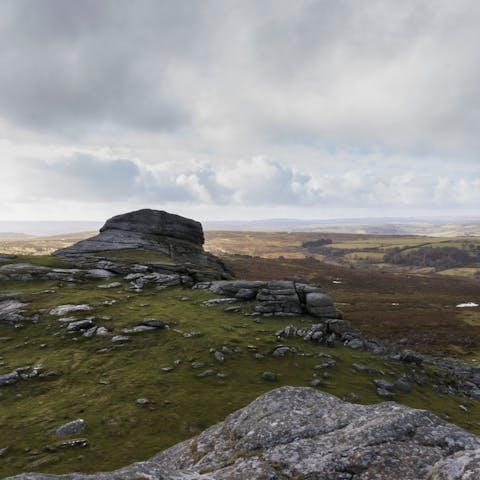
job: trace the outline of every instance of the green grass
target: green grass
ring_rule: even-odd
[[[120,250],[104,251],[93,254],[94,256],[105,257],[113,261],[119,261],[126,264],[149,263],[159,262],[162,263],[173,263],[172,258],[167,255],[157,251],[149,250],[133,249],[127,250]]]
[[[351,367],[352,362],[363,363],[386,373],[385,379],[396,379],[408,366],[398,362],[387,362],[366,352],[358,352],[339,346],[331,349],[298,339],[286,339],[281,342],[299,349],[297,355],[289,354],[281,359],[268,356],[261,360],[255,359],[252,347],[266,355],[279,344],[273,333],[288,324],[308,326],[309,317],[281,319],[265,318],[256,323],[253,317],[224,312],[222,308],[205,308],[200,302],[213,296],[205,292],[174,288],[162,291],[147,289],[141,294],[126,292],[124,286],[114,289],[98,289],[99,282],[56,285],[54,293],[38,293],[53,286],[52,282],[1,283],[2,292],[7,284],[12,291],[23,290],[22,300],[31,302],[28,308],[32,312],[42,312],[39,324],[26,324],[21,330],[0,324],[1,374],[18,367],[40,363],[60,375],[47,379],[33,379],[0,389],[0,448],[10,447],[0,464],[0,476],[31,470],[59,473],[77,470],[94,471],[117,468],[128,463],[148,458],[160,450],[191,437],[272,388],[283,385],[308,385],[316,373],[323,382],[321,390],[340,396],[358,395],[361,403],[379,402],[372,379],[380,376],[355,372]],[[102,353],[101,349],[114,346],[108,337],[85,338],[79,334],[68,335],[56,318],[47,313],[52,307],[67,303],[88,303],[93,306],[97,325],[103,325],[120,334],[123,327],[138,325],[144,318],[154,317],[169,321],[171,329],[130,335],[128,345]],[[416,386],[411,394],[398,394],[396,400],[411,406],[430,409],[472,431],[480,433],[480,405],[452,396],[440,397],[428,386]],[[59,442],[52,434],[59,425],[76,418],[84,418],[88,427],[82,436],[88,439],[89,447],[64,449],[46,448]],[[210,351],[223,345],[241,348],[241,353],[226,355],[225,364],[216,364]],[[324,378],[321,371],[313,368],[323,360],[318,355],[323,353],[334,355],[338,365],[328,369],[329,378]],[[267,370],[278,373],[278,382],[265,382],[260,375]],[[201,332],[201,336],[186,339],[172,329]],[[167,374],[160,369],[173,365],[178,358],[183,362]],[[143,396],[152,402],[144,406],[137,405],[135,400]],[[214,375],[201,378],[196,375],[208,369],[214,369]],[[190,368],[193,361],[203,362],[205,367],[197,370]],[[469,407],[468,415],[458,408],[459,402]],[[118,301],[111,306],[104,303],[111,300]],[[225,374],[225,378],[216,377],[216,373]]]
[[[72,268],[72,265],[62,258],[49,255],[33,255],[31,256],[20,256],[14,259],[8,261],[9,264],[23,263],[27,263],[31,264],[35,266],[41,266],[53,268]]]

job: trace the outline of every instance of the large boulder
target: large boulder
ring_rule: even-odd
[[[295,478],[331,480],[389,480],[393,479],[414,480],[479,480],[480,438],[442,420],[429,412],[410,408],[390,402],[373,405],[358,405],[345,402],[333,396],[311,388],[281,387],[259,397],[248,406],[230,415],[222,422],[209,428],[196,437],[165,450],[147,461],[137,463],[114,472],[90,474],[73,473],[59,476],[55,475],[24,473],[9,480],[106,480],[150,478],[160,480],[177,480],[278,479]]]
[[[197,221],[163,211],[147,209],[137,211],[115,216],[108,220],[99,232],[105,232],[111,230],[117,230],[144,234],[170,237],[190,242],[199,245],[203,245],[204,241],[204,237],[202,225]]]
[[[204,242],[204,236],[202,226],[199,222],[163,211],[150,210],[149,208],[116,216],[108,220],[102,228],[97,236],[81,241],[72,246],[56,251],[54,255],[66,255],[126,249],[137,249],[156,250],[170,256],[174,251],[178,254],[202,251],[202,246]]]

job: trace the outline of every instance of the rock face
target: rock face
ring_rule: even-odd
[[[346,403],[333,396],[311,388],[281,387],[260,397],[244,408],[232,414],[224,421],[206,430],[197,437],[174,446],[150,459],[110,473],[53,475],[27,473],[9,478],[17,480],[105,480],[149,478],[160,480],[196,479],[200,480],[255,479],[268,480],[294,478],[314,480],[390,480],[394,479],[413,480],[480,480],[480,438],[440,419],[429,412],[417,410],[390,402],[365,406]]]
[[[294,316],[306,313],[316,317],[327,318],[337,318],[338,314],[331,298],[319,287],[294,280],[274,281],[253,281],[239,280],[237,281],[216,281],[197,285],[197,288],[207,289],[213,293],[226,296],[231,302],[256,300],[257,304],[255,308],[256,312],[263,315],[284,316]]]
[[[204,244],[204,238],[202,226],[199,222],[183,217],[163,211],[158,211],[149,209],[145,209],[116,216],[108,220],[100,230],[101,233],[111,230],[117,230],[129,232],[136,232],[141,234],[165,236],[174,238],[200,245]]]
[[[180,252],[183,248],[186,252],[201,248],[204,242],[203,228],[199,222],[162,211],[145,209],[116,216],[108,220],[100,230],[99,235],[79,242],[73,246],[57,251],[53,255],[64,255],[125,249],[133,249],[138,248],[161,251],[167,254],[172,254],[172,248]]]

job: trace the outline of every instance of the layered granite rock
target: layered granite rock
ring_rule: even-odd
[[[429,412],[410,408],[390,402],[373,405],[357,405],[344,402],[333,396],[311,388],[282,387],[259,397],[248,406],[230,415],[222,422],[209,428],[198,436],[168,449],[145,462],[140,462],[113,472],[86,474],[76,473],[58,476],[54,475],[27,473],[10,478],[10,480],[108,480],[149,478],[159,480],[223,480],[232,479],[267,480],[294,478],[309,480],[393,480],[480,480],[480,438],[442,420]]]
[[[295,280],[271,281],[253,281],[239,280],[237,281],[218,281],[197,285],[197,288],[207,289],[213,293],[241,301],[256,301],[256,312],[264,315],[283,316],[293,316],[307,313],[313,316],[323,318],[337,318],[339,315],[335,308],[332,299],[319,287]]]
[[[108,220],[102,228],[97,236],[81,241],[72,246],[57,251],[53,255],[65,255],[127,249],[135,249],[140,248],[148,250],[156,250],[168,254],[172,254],[172,248],[181,251],[181,245],[187,253],[194,250],[201,250],[204,242],[203,228],[199,222],[163,211],[145,209],[116,216]]]
[[[128,269],[124,268],[115,257],[113,260],[108,256],[109,252],[115,252],[123,250],[143,250],[157,252],[169,258],[173,262],[161,264],[156,262],[147,265],[151,272],[168,273],[174,272],[192,276],[193,282],[209,279],[232,278],[224,264],[216,257],[203,250],[204,236],[202,226],[199,222],[163,211],[144,209],[116,216],[108,220],[97,235],[55,252],[53,255],[61,256],[80,268],[102,269],[119,273],[127,273]]]

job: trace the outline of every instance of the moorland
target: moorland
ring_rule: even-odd
[[[333,346],[307,342],[299,337],[281,338],[277,333],[290,326],[304,330],[313,320],[307,316],[256,317],[254,304],[248,301],[234,307],[212,301],[219,297],[207,289],[192,289],[180,284],[161,289],[156,282],[135,283],[142,275],[170,262],[164,253],[143,250],[103,251],[96,260],[118,264],[121,272],[113,277],[91,274],[84,268],[73,267],[69,259],[48,254],[92,235],[88,234],[9,240],[1,243],[2,265],[16,274],[0,283],[2,298],[20,301],[25,317],[35,320],[0,324],[0,364],[2,374],[24,367],[24,379],[0,391],[3,416],[0,422],[0,475],[5,476],[31,470],[56,473],[107,470],[149,457],[160,450],[197,434],[273,387],[314,385],[318,389],[360,404],[373,404],[385,400],[378,392],[378,379],[392,382],[408,377],[410,388],[392,393],[394,400],[405,405],[427,409],[473,433],[480,433],[480,402],[455,390],[448,369],[437,365],[402,362],[380,356],[366,349],[351,349],[337,341]],[[396,349],[411,349],[427,356],[456,358],[474,367],[480,359],[480,308],[458,306],[480,301],[477,256],[480,239],[473,237],[378,236],[324,232],[241,232],[207,231],[205,249],[220,257],[235,278],[272,281],[288,278],[322,286],[330,295],[344,318],[367,337],[375,338]],[[467,264],[439,266],[390,263],[386,257],[394,248],[403,254],[421,249],[456,248],[468,256]],[[79,417],[85,420],[86,430],[75,436],[73,444],[55,437],[56,428]],[[66,305],[87,305],[85,312],[66,312],[61,322],[54,309]],[[89,334],[71,324],[91,318],[89,326],[109,334]],[[145,328],[147,319],[160,319],[168,328]],[[34,275],[29,281],[19,280],[21,273]],[[282,347],[289,347],[283,355],[273,353]],[[139,277],[128,277],[134,271]]]

